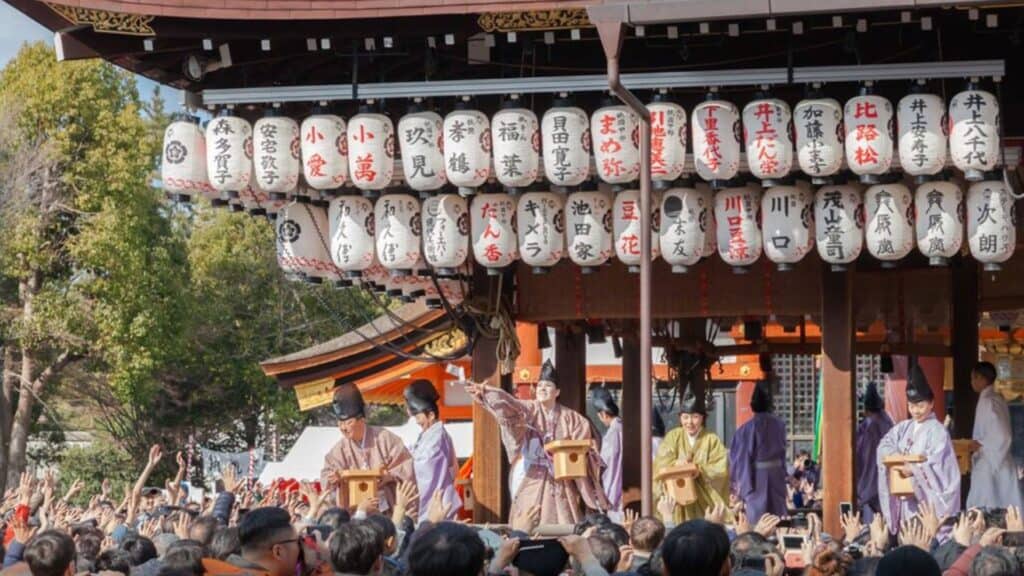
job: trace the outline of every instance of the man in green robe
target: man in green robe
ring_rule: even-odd
[[[697,498],[696,502],[686,506],[675,506],[672,521],[677,524],[693,519],[704,518],[706,510],[720,504],[726,509],[726,523],[732,523],[731,514],[728,510],[728,452],[719,437],[704,429],[706,410],[703,398],[695,395],[688,383],[683,396],[680,408],[680,426],[670,431],[659,446],[654,463],[655,478],[662,469],[686,463],[693,463],[700,473],[695,479]],[[663,483],[655,482],[654,495],[659,498],[664,492]]]

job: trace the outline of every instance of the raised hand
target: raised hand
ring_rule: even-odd
[[[1002,536],[1007,531],[996,527],[992,527],[985,530],[981,536],[979,542],[980,546],[984,547],[996,545],[1000,545],[1002,541]]]
[[[920,502],[918,509],[918,516],[929,540],[933,539],[938,532],[942,521],[937,515],[935,511],[935,507],[927,502]]]
[[[782,519],[774,514],[764,514],[758,521],[754,529],[754,531],[760,534],[766,538],[770,538],[774,533]]]
[[[504,570],[512,561],[518,553],[520,546],[520,540],[515,538],[510,538],[503,541],[491,562],[489,573],[498,574],[502,573]]]
[[[362,500],[357,507],[357,511],[362,512],[365,516],[374,513],[379,510],[379,500],[376,496]]]
[[[673,522],[675,503],[668,494],[662,494],[657,503],[657,510],[663,522]]]
[[[432,496],[428,505],[427,520],[432,523],[437,523],[446,519],[451,510],[451,504],[443,501],[442,495],[442,491],[436,491]]]
[[[151,469],[157,465],[161,460],[163,456],[162,447],[158,444],[154,444],[150,449],[148,457],[148,465]]]
[[[634,550],[632,546],[628,545],[624,545],[619,548],[620,554],[620,559],[616,567],[616,573],[625,573],[631,571],[634,554]]]
[[[392,514],[392,521],[399,526],[404,516],[408,515],[413,518],[418,517],[418,508],[419,496],[417,486],[415,482],[411,482],[399,481],[396,488],[396,496],[394,508]]]
[[[174,524],[174,533],[180,539],[189,539],[190,518],[188,514],[184,513],[180,513],[179,517]]]
[[[1007,507],[1006,520],[1007,531],[1016,532],[1024,531],[1024,520],[1022,520],[1021,515],[1020,508],[1013,506]]]
[[[726,513],[726,507],[722,504],[715,504],[705,509],[704,517],[706,521],[716,524],[723,525]]]
[[[36,482],[33,476],[29,471],[21,473],[18,490],[19,498],[19,503],[26,506],[30,504]]]
[[[104,478],[101,483],[101,493],[100,495],[102,500],[107,500],[112,490],[110,479]]]
[[[852,543],[859,535],[863,527],[860,518],[860,512],[855,512],[853,513],[846,513],[842,515],[840,520],[844,533],[844,539],[847,544]]]
[[[239,486],[239,482],[237,477],[237,473],[234,466],[229,464],[222,471],[222,481],[225,492],[235,493]]]
[[[29,526],[28,521],[15,514],[12,518],[10,523],[13,534],[16,541],[23,544],[27,544],[35,534],[39,528]]]
[[[72,483],[65,495],[64,494],[63,501],[66,502],[70,502],[84,487],[84,483],[80,478],[76,478]]]
[[[921,522],[915,522],[911,520],[905,520],[902,524],[898,535],[900,544],[916,546],[926,552],[930,551],[931,540],[927,534],[927,530]]]
[[[626,508],[624,512],[624,517],[623,526],[627,532],[631,532],[632,527],[635,523],[639,517],[636,511],[630,508]]]
[[[884,517],[880,514],[876,514],[873,519],[869,527],[870,533],[870,543],[874,546],[876,551],[880,554],[884,554],[889,540],[889,532],[885,522]]]

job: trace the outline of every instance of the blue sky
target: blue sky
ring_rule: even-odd
[[[0,1],[0,68],[16,55],[23,43],[42,40],[52,45],[53,34],[45,28],[7,4]],[[161,91],[169,111],[181,109],[181,92],[162,85]],[[142,98],[148,99],[156,83],[137,75],[139,92]]]

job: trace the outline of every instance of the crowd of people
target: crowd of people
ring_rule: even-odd
[[[187,467],[179,452],[177,476],[163,490],[145,487],[165,453],[155,445],[137,481],[118,499],[105,481],[98,493],[86,498],[78,481],[61,497],[54,475],[24,475],[2,500],[4,573],[59,576],[87,573],[133,576],[197,576],[201,575],[306,576],[335,574],[369,576],[609,576],[699,576],[804,574],[814,576],[875,575],[1024,576],[1024,523],[1008,439],[1006,406],[993,392],[994,368],[981,362],[971,381],[980,398],[973,459],[984,473],[973,483],[965,513],[960,509],[960,475],[946,429],[935,418],[930,387],[916,366],[906,389],[910,418],[895,424],[884,412],[876,389],[870,387],[857,437],[857,499],[841,515],[842,533],[826,533],[814,505],[820,503],[819,474],[808,453],[786,465],[785,425],[770,412],[771,395],[760,385],[751,398],[752,418],[738,429],[729,447],[704,427],[704,400],[687,385],[679,411],[680,424],[657,445],[654,468],[664,473],[680,466],[690,471],[695,496],[685,502],[656,482],[657,514],[640,517],[622,505],[621,426],[617,407],[609,394],[594,395],[595,409],[608,431],[602,443],[586,417],[559,404],[554,366],[544,365],[533,399],[519,399],[504,391],[476,383],[467,384],[467,392],[499,421],[502,441],[514,470],[508,482],[512,498],[509,525],[481,526],[454,521],[463,502],[454,485],[457,464],[452,443],[438,417],[438,395],[431,382],[413,381],[405,390],[407,410],[423,430],[411,451],[390,431],[366,423],[366,404],[355,385],[340,385],[331,404],[342,436],[326,455],[319,483],[258,485],[227,468],[215,497],[190,498],[182,482]],[[553,467],[549,443],[565,439],[590,439],[584,474],[559,478]],[[354,470],[375,490],[351,491],[346,479]],[[913,489],[888,486],[898,473]]]

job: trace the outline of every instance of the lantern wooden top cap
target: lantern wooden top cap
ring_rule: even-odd
[[[587,450],[591,447],[591,440],[556,440],[545,444],[544,448],[548,452],[559,452],[568,451],[575,452]]]
[[[663,468],[655,475],[655,481],[662,481],[668,479],[680,477],[696,477],[699,473],[697,466],[691,463],[682,464]]]
[[[363,470],[354,469],[350,470],[343,470],[339,471],[340,478],[344,480],[364,480],[371,479],[375,480],[380,478],[383,474],[379,469]]]
[[[896,466],[911,463],[921,463],[926,461],[927,459],[924,455],[916,454],[895,454],[883,458],[883,464],[887,466]]]

